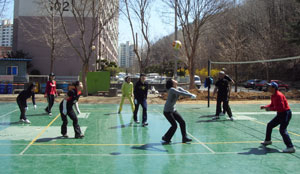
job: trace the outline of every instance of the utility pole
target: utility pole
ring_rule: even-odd
[[[175,0],[175,42],[178,38],[178,34],[177,19],[177,14],[178,0]],[[174,67],[174,79],[177,80],[177,59],[179,50],[176,50],[175,52]]]

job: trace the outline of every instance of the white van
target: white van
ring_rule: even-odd
[[[195,75],[194,78],[194,82],[197,88],[200,89],[201,85],[201,81],[199,76]]]

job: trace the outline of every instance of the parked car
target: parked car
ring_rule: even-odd
[[[260,82],[255,84],[255,89],[260,90],[258,91],[262,91],[268,82],[265,80],[261,80]]]
[[[276,82],[278,85],[279,90],[283,90],[288,91],[289,89],[289,85],[284,82],[280,80],[271,80],[270,83],[272,82]],[[266,91],[267,91],[268,86],[267,85],[266,83],[263,90]]]
[[[261,80],[262,79],[252,79],[250,80],[249,80],[245,82],[244,82],[243,86],[246,88],[250,88],[254,89],[255,88],[255,84],[259,83]]]
[[[201,85],[201,80],[199,76],[195,75],[194,78],[194,82],[197,88],[200,89]]]

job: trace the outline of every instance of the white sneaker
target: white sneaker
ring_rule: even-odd
[[[232,121],[234,121],[234,118],[232,117],[228,118]]]
[[[264,141],[260,143],[264,146],[267,146],[272,144],[272,141]]]
[[[25,122],[23,123],[30,124],[32,123],[27,119],[23,121]]]
[[[20,123],[24,123],[25,120],[24,119],[20,119],[19,121]]]
[[[289,147],[291,148],[287,148],[282,151],[284,153],[295,153],[296,149],[293,147]]]
[[[49,116],[52,116],[52,113],[50,111]]]
[[[214,120],[220,119],[219,116],[216,116],[211,119]]]

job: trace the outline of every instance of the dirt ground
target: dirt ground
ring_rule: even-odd
[[[238,104],[242,103],[247,104],[268,104],[270,101],[270,94],[267,92],[238,92],[236,93],[232,93],[230,99],[230,104]],[[111,104],[116,104],[120,103],[121,97],[119,93],[118,97],[95,96],[81,97],[78,103],[91,103],[91,104],[95,103],[104,104],[104,103]],[[191,98],[180,97],[177,103],[180,104],[207,104],[207,95],[208,97],[207,91],[194,90],[190,90],[190,92],[197,95],[197,99],[195,100],[189,99]],[[163,93],[159,95],[149,94],[147,102],[149,104],[164,104],[167,97],[167,93]],[[300,103],[300,91],[294,90],[287,92],[283,92],[287,98],[290,103]],[[0,97],[0,102],[15,102],[18,94],[12,94],[6,95],[1,94]],[[36,94],[36,102],[46,102],[46,99],[43,94]],[[56,97],[55,102],[57,103],[62,101],[63,95]],[[211,104],[215,104],[216,96],[210,98]],[[126,99],[124,103],[129,103]],[[209,95],[212,96],[212,93]]]

